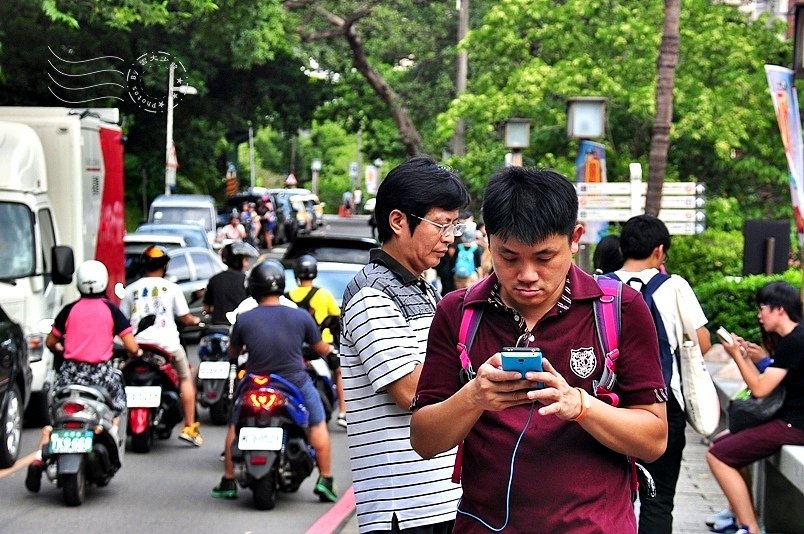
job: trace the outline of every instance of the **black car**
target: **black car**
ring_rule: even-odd
[[[287,248],[282,258],[284,263],[306,254],[311,255],[319,261],[360,264],[364,265],[369,262],[369,250],[379,247],[379,243],[375,238],[328,234],[330,235],[306,235],[297,237]]]
[[[22,433],[23,413],[29,401],[31,392],[32,372],[29,364],[27,346],[22,328],[7,315],[0,306],[0,468],[7,468],[14,464],[18,458]]]

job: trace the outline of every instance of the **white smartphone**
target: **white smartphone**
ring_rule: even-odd
[[[734,343],[734,340],[731,334],[721,325],[716,332],[719,338],[726,344],[730,345]]]

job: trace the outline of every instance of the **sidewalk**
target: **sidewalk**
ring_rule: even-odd
[[[715,480],[711,474],[705,459],[707,447],[701,436],[691,429],[688,424],[686,434],[687,443],[685,448],[675,500],[674,519],[674,534],[699,534],[709,532],[704,522],[706,517],[726,507],[727,502]],[[343,534],[358,534],[357,520],[354,515],[339,532]]]

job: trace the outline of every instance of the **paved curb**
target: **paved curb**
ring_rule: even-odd
[[[353,486],[350,486],[347,490],[330,509],[315,522],[306,532],[306,534],[335,534],[340,532],[344,526],[353,516],[356,507]]]

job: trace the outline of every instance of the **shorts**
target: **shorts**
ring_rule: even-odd
[[[172,353],[173,363],[180,381],[191,378],[188,359],[184,348],[180,346],[179,349]]]
[[[320,395],[312,381],[307,379],[302,387],[297,386],[301,392],[308,411],[308,426],[312,427],[324,421],[325,415],[323,406]],[[235,426],[239,420],[242,403],[240,401],[240,386],[245,383],[241,381],[238,387],[236,394],[237,399],[233,406],[230,414],[229,423]]]
[[[777,418],[765,423],[745,429],[733,434],[726,432],[716,437],[707,451],[724,463],[734,468],[742,468],[756,461],[770,456],[777,452],[783,445],[804,445],[804,430],[793,427],[783,420]]]
[[[119,415],[126,409],[126,395],[123,385],[122,374],[107,363],[90,363],[71,360],[66,360],[62,365],[55,383],[54,390],[73,384],[88,386],[103,387],[108,393],[112,400],[111,408]]]

